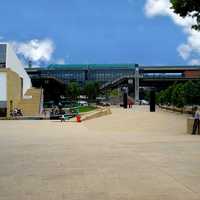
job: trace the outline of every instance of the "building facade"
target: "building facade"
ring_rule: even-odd
[[[24,67],[17,57],[12,48],[8,43],[0,43],[0,117],[7,117],[11,114],[10,113],[15,107],[19,106],[20,101],[24,98],[26,93],[31,87],[31,80],[29,76],[25,70]]]
[[[28,73],[32,80],[49,79],[53,78],[65,84],[71,81],[76,81],[82,85],[87,81],[97,81],[101,84],[105,84],[124,77],[133,77],[135,73],[136,66],[139,65],[133,64],[91,64],[89,65],[51,65],[45,68],[30,68],[26,69]],[[139,66],[139,71],[139,72],[143,79],[147,79],[151,78],[152,79],[173,78],[177,79],[186,78],[200,78],[200,66],[143,66]]]
[[[81,84],[83,84],[87,81],[97,81],[103,84],[107,82],[112,81],[116,79],[124,76],[133,75],[135,71],[135,64],[129,65],[130,64],[114,65],[109,64],[105,65],[95,64],[93,65],[51,65],[45,68],[32,68],[26,69],[28,73],[32,80],[36,79],[53,78],[63,82],[65,84],[66,84],[71,81],[75,81]]]

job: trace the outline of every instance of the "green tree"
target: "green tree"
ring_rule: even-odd
[[[165,104],[164,93],[166,92],[164,90],[162,91],[158,94],[157,100],[158,98],[158,103],[162,105]]]
[[[191,27],[197,30],[200,30],[200,1],[198,0],[170,0],[172,4],[172,9],[173,9],[175,13],[179,14],[181,17],[192,16],[194,18],[196,18],[196,24],[195,24]]]
[[[172,103],[172,94],[175,87],[175,85],[173,85],[169,87],[164,91],[164,102],[169,105],[173,104]]]
[[[74,100],[78,99],[77,98],[80,94],[80,87],[78,83],[73,81],[68,83],[66,91],[67,95],[68,96]]]
[[[175,84],[157,94],[157,99],[159,104],[164,104],[173,105],[178,107],[182,107],[185,105],[200,105],[200,80],[196,82],[190,81],[189,81],[184,84],[183,83]]]
[[[120,95],[118,91],[118,89],[112,89],[114,90],[111,89],[106,91],[106,96],[111,97],[118,97]]]
[[[100,86],[99,82],[88,81],[85,85],[83,89],[83,93],[91,100],[97,99],[95,98],[98,96],[100,92]]]
[[[185,100],[185,104],[188,105],[192,105],[198,103],[196,102],[198,98],[199,100],[199,93],[197,84],[191,81],[189,81],[184,84]]]
[[[174,87],[173,92],[172,90],[172,94],[171,101],[172,99],[172,104],[177,107],[180,108],[184,107],[185,101],[185,96],[184,85],[180,83],[178,85],[177,83]]]
[[[118,89],[115,89],[111,91],[110,94],[111,97],[115,97],[119,96],[119,94]]]
[[[199,81],[198,80],[196,84],[196,88],[197,94],[196,95],[195,104],[200,105],[200,80]]]

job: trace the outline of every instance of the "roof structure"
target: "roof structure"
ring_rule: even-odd
[[[27,70],[49,70],[88,70],[109,69],[135,69],[135,67],[139,65],[136,64],[50,64],[50,65],[46,67],[36,68],[27,68]],[[182,66],[184,65],[181,65],[177,66],[139,66],[140,69],[145,70],[181,70],[192,69],[196,70],[199,69],[200,71],[200,66],[194,65],[188,65]]]
[[[130,69],[128,68],[132,69],[136,67],[134,66],[137,64],[67,64],[65,65],[61,64],[63,65],[57,64],[52,64],[47,67],[49,69],[110,69],[123,68]]]

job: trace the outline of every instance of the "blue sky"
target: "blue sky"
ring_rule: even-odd
[[[188,60],[182,58],[177,50],[178,46],[187,40],[188,35],[184,33],[182,28],[173,22],[169,16],[160,16],[148,17],[145,13],[144,7],[148,0],[58,0],[36,0],[32,1],[22,0],[15,1],[7,0],[8,1],[0,0],[1,5],[0,32],[1,41],[10,41],[15,42],[17,48],[23,44],[29,44],[29,42],[34,40],[39,46],[41,41],[51,41],[52,48],[45,60],[44,56],[34,60],[37,65],[53,63],[137,63],[145,65],[178,65],[187,64]],[[30,55],[24,55],[25,59],[31,57]],[[23,55],[23,50],[16,51]]]

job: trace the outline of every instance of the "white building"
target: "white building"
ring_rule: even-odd
[[[6,43],[0,43],[0,117],[5,117],[5,116],[9,117],[10,113],[16,107],[23,109],[23,103],[25,95],[29,95],[31,94],[27,92],[32,89],[31,79],[30,78],[25,70],[23,65],[17,57],[10,44]],[[30,104],[33,100],[32,96],[29,96],[29,101]],[[27,112],[27,108],[24,108],[24,112],[26,110]],[[25,105],[28,105],[27,101]],[[31,112],[28,113],[31,114]]]

